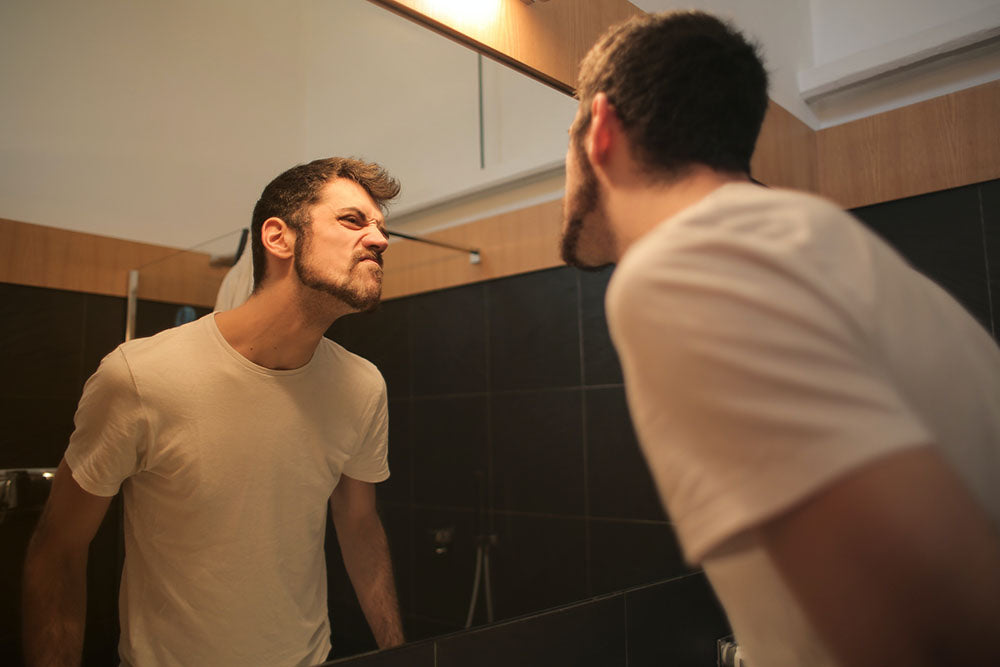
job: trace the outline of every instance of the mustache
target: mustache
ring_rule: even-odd
[[[372,260],[376,262],[380,268],[383,266],[383,261],[381,253],[373,250],[372,252],[360,253],[354,256],[354,264],[355,266],[366,260]]]

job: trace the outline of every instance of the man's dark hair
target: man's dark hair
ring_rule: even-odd
[[[331,157],[296,166],[280,174],[265,187],[253,210],[251,225],[251,232],[255,290],[261,285],[266,273],[266,257],[261,237],[262,223],[273,216],[279,218],[300,235],[307,232],[310,221],[307,212],[309,207],[319,202],[322,188],[333,179],[342,178],[354,181],[363,187],[384,213],[390,201],[400,193],[400,184],[380,165],[351,158]]]
[[[597,42],[581,63],[577,94],[581,102],[581,115],[575,131],[579,133],[589,125],[593,96],[603,91],[619,116],[637,158],[654,178],[674,178],[696,163],[730,173],[749,173],[749,164],[768,103],[767,90],[768,76],[755,47],[734,27],[709,14],[693,11],[641,15],[612,27]]]

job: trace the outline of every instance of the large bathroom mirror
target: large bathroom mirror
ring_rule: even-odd
[[[468,220],[477,198],[550,177],[556,185],[524,196],[523,206],[558,197],[567,128],[576,110],[575,100],[366,0],[184,0],[180,2],[17,0],[0,8],[4,111],[0,217],[203,253],[224,272],[225,258],[236,251],[257,195],[270,178],[293,164],[332,154],[361,156],[384,164],[403,183],[403,193],[388,215],[389,227],[418,234]],[[602,297],[608,274],[584,275],[562,268],[389,300],[376,313],[342,319],[329,336],[379,365],[389,384],[392,479],[378,491],[396,566],[402,610],[410,640],[507,619],[680,574],[686,571],[630,431],[620,372],[604,326]],[[341,657],[374,648],[331,537],[329,541],[330,602],[335,648]],[[209,311],[211,302],[178,303],[140,290],[137,335],[146,335]],[[183,253],[137,268],[142,287],[181,273],[168,267],[191,258]],[[516,193],[497,205],[509,209],[518,202]]]

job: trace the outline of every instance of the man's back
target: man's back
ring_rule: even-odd
[[[776,569],[747,531],[782,514],[832,484],[893,453],[924,446],[936,447],[1000,527],[1000,352],[985,331],[941,289],[909,268],[894,252],[847,215],[814,197],[731,183],[651,232],[624,255],[608,292],[609,323],[623,363],[630,406],[640,439],[689,559],[703,563],[751,657],[763,664],[831,664]]]

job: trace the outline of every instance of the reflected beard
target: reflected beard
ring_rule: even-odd
[[[581,181],[574,191],[566,193],[566,203],[564,209],[564,229],[560,244],[561,259],[566,264],[585,271],[598,271],[610,265],[611,261],[597,265],[585,263],[579,256],[579,246],[585,223],[584,218],[590,214],[592,224],[600,224],[598,218],[602,208],[600,189],[594,170],[587,160],[581,146],[575,142],[572,150],[576,151],[576,162],[581,172]]]
[[[295,244],[293,259],[293,265],[300,282],[307,287],[335,297],[357,312],[369,312],[375,310],[380,303],[382,283],[382,272],[380,267],[376,280],[369,284],[365,281],[352,281],[351,276],[360,263],[367,259],[375,259],[381,268],[381,257],[376,253],[371,253],[353,256],[347,279],[341,282],[330,282],[324,279],[311,267],[307,266],[304,259],[310,247],[311,236],[308,231],[303,230],[301,242]]]

